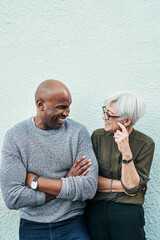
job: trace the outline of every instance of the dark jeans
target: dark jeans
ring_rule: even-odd
[[[92,240],[145,240],[144,223],[145,225],[143,207],[141,206],[130,204],[124,204],[113,202],[109,202],[102,200],[104,201],[98,201],[89,203],[86,210],[86,219],[90,236]]]
[[[55,223],[38,223],[30,221],[23,219],[20,220],[19,239],[22,240],[90,240],[90,238],[87,231],[86,225],[84,221],[84,217],[82,216],[77,216],[67,220]]]

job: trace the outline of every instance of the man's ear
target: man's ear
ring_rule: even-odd
[[[37,100],[37,107],[40,111],[44,111],[44,100],[40,98],[40,99]]]
[[[133,120],[131,119],[133,118],[128,118],[124,120],[124,126],[126,127],[130,126]]]

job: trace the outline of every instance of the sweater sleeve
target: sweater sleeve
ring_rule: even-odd
[[[1,175],[1,185],[2,193],[6,206],[10,209],[18,209],[24,207],[42,205],[45,203],[46,198],[45,193],[39,191],[35,191],[31,189],[28,188],[25,184],[27,170],[21,156],[21,152],[14,138],[13,133],[8,132],[5,137],[4,139],[2,151]]]
[[[90,172],[85,176],[79,176],[66,178],[62,178],[62,182],[63,182],[61,191],[57,198],[61,199],[65,199],[74,201],[79,200],[83,201],[88,199],[92,199],[96,193],[98,180],[98,167],[96,158],[93,151],[91,140],[89,134],[86,129],[86,128],[83,127],[80,132],[76,158],[75,160],[82,156],[86,155],[86,159],[90,159],[92,160],[92,164],[90,167]]]

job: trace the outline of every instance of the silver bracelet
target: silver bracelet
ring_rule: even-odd
[[[112,192],[112,185],[113,179],[111,179],[110,186],[110,192]]]

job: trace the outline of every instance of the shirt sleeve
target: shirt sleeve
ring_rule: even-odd
[[[25,184],[26,176],[27,171],[25,165],[22,160],[21,153],[20,149],[16,143],[12,134],[7,133],[4,139],[3,147],[2,152],[1,175],[1,186],[3,198],[6,205],[9,209],[18,209],[24,207],[42,205],[45,203],[46,199],[45,193],[38,191],[34,191],[33,189],[29,189]]]
[[[133,188],[127,189],[129,188],[126,188],[121,179],[121,182],[123,187],[128,194],[135,194],[142,189],[146,187],[146,185],[149,180],[149,174],[153,158],[154,151],[155,145],[153,141],[149,142],[151,143],[145,143],[145,144],[142,149],[138,156],[134,161],[135,167],[139,175],[140,179],[139,185]]]
[[[92,164],[90,167],[90,172],[85,176],[79,176],[66,178],[62,178],[62,182],[63,182],[61,191],[57,198],[61,199],[65,199],[75,201],[79,200],[83,201],[88,199],[92,199],[96,193],[98,180],[98,167],[96,158],[94,153],[93,150],[91,141],[90,136],[85,127],[83,127],[80,132],[79,136],[77,152],[76,158],[75,160],[85,155],[86,159],[90,159],[92,160]]]

